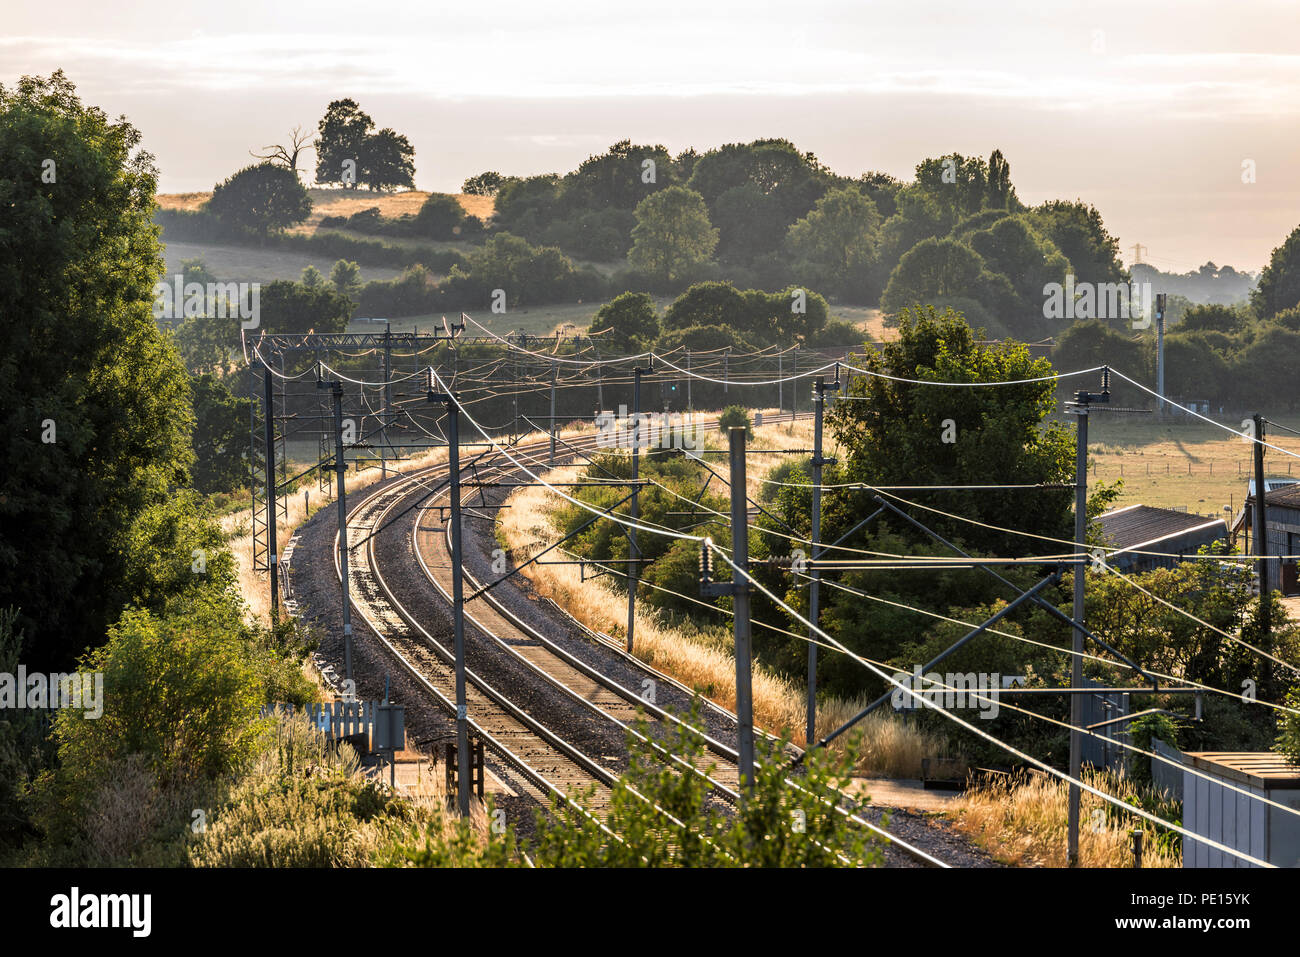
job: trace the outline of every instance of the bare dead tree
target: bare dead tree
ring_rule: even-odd
[[[304,151],[313,147],[315,142],[308,133],[304,133],[301,126],[295,126],[290,135],[290,146],[276,145],[263,147],[261,153],[250,151],[250,155],[256,158],[269,161],[292,171],[297,175],[301,173],[298,164],[300,154]]]

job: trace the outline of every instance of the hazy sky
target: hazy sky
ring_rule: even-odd
[[[1021,199],[1081,198],[1097,205],[1131,263],[1138,241],[1148,262],[1182,272],[1208,260],[1255,271],[1300,220],[1300,4],[1295,0],[1143,2],[891,2],[654,0],[646,3],[575,0],[556,5],[488,0],[468,4],[155,0],[125,6],[93,0],[4,8],[0,82],[65,68],[85,101],[131,119],[158,160],[164,192],[206,189],[249,161],[248,149],[280,141],[294,124],[314,128],[330,99],[353,96],[376,122],[407,134],[415,145],[419,188],[449,191],[484,168],[519,174],[567,170],[620,139],[700,149],[760,137],[786,137],[846,175],[879,169],[907,179],[920,159],[954,151],[985,156],[995,147],[1005,152]],[[1254,160],[1256,182],[1242,183],[1246,160]]]

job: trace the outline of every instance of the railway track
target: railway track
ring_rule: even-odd
[[[364,561],[349,561],[349,584],[353,609],[361,617],[396,662],[446,711],[455,715],[455,685],[454,658],[449,648],[432,635],[398,599],[377,565],[373,532],[382,525],[395,506],[410,494],[411,484],[432,481],[447,472],[446,465],[431,467],[367,495],[348,515],[349,541],[364,542]],[[569,793],[595,787],[593,799],[586,803],[597,816],[603,816],[616,775],[536,719],[474,671],[466,669],[466,695],[470,726],[491,752],[525,778],[535,788],[534,798],[567,800]],[[336,575],[341,579],[337,533],[334,550]]]
[[[422,626],[417,615],[403,604],[381,570],[376,548],[382,529],[399,506],[411,499],[422,500],[411,523],[409,546],[425,577],[450,606],[452,567],[449,541],[450,523],[428,524],[439,495],[436,483],[448,475],[446,464],[414,472],[371,493],[354,508],[348,518],[350,543],[364,543],[364,560],[348,563],[353,606],[400,666],[449,713],[455,714],[453,658],[448,647]],[[592,789],[587,809],[603,819],[617,771],[582,749],[473,668],[467,646],[466,692],[470,724],[487,748],[531,783],[535,798],[568,800],[571,793]],[[574,707],[625,734],[639,716],[648,720],[651,745],[682,720],[555,642],[486,591],[473,609],[466,609],[466,622],[485,640]],[[700,728],[705,740],[707,769],[692,766],[660,747],[665,759],[681,765],[682,772],[701,774],[713,789],[713,799],[732,804],[738,799],[738,756],[734,746]],[[579,627],[651,680],[691,695],[690,689],[639,661],[567,616]],[[544,440],[511,450],[516,459],[530,460],[543,468],[536,456],[550,445]],[[511,478],[525,474],[516,466],[503,467],[499,452],[485,467]],[[733,743],[736,724],[733,714],[709,702],[711,715],[728,723]],[[594,435],[566,443],[572,453],[583,453],[597,447]],[[928,866],[941,863],[924,852],[896,842],[896,846]],[[846,810],[851,819],[881,835],[886,833],[867,820]],[[462,566],[465,581],[473,591],[481,588],[481,581]],[[341,577],[336,536],[335,571]]]

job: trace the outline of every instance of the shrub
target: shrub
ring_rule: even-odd
[[[754,435],[750,415],[744,407],[737,405],[731,405],[726,408],[719,418],[719,428],[724,434],[728,434],[730,429],[742,427],[746,430],[747,439],[752,440]]]

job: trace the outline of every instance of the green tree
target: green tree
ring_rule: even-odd
[[[694,284],[678,296],[666,309],[663,319],[664,330],[680,329],[692,326],[721,326],[739,330],[746,325],[746,304],[743,294],[728,282],[703,282]]]
[[[675,183],[673,156],[661,145],[635,145],[626,139],[612,145],[605,153],[588,157],[576,170],[565,176],[562,182],[562,204],[567,210],[614,209],[632,210],[648,195]]]
[[[496,194],[503,180],[502,175],[495,171],[487,171],[466,179],[462,186],[462,192],[469,195],[491,196]]]
[[[1081,202],[1051,201],[1028,210],[1027,217],[1036,230],[1054,243],[1071,265],[1076,284],[1085,282],[1096,284],[1122,282],[1125,278],[1125,271],[1119,255],[1118,241],[1106,229],[1099,212],[1095,207]]]
[[[984,229],[973,232],[966,241],[984,260],[988,269],[1007,278],[1018,296],[1020,308],[1026,316],[1041,317],[1044,300],[1044,286],[1050,283],[1064,283],[1070,264],[1051,241],[1041,236],[1028,226],[1022,216],[1005,216]]]
[[[356,101],[349,98],[331,102],[318,125],[316,179],[317,183],[324,184],[341,183],[347,188],[355,189],[358,185],[362,153],[374,124],[370,116],[362,111]]]
[[[744,406],[732,405],[724,409],[718,420],[718,428],[725,436],[733,428],[744,428],[748,439],[753,439],[752,423],[748,411]]]
[[[465,212],[459,201],[453,196],[445,194],[431,194],[423,203],[416,215],[414,226],[416,232],[421,236],[435,240],[450,240],[455,238],[466,218]]]
[[[717,244],[718,232],[710,223],[707,209],[701,195],[683,187],[673,186],[656,193],[642,200],[635,209],[637,223],[632,232],[633,244],[628,261],[636,268],[666,285],[674,285],[687,278],[709,261]]]
[[[385,128],[363,140],[358,161],[358,180],[373,191],[388,192],[397,188],[414,188],[414,148],[407,137],[389,128]]]
[[[1245,324],[1247,318],[1241,308],[1218,304],[1198,304],[1190,307],[1176,327],[1179,332],[1202,332],[1211,331],[1232,334],[1239,332]]]
[[[1300,305],[1300,227],[1297,227],[1280,246],[1274,249],[1269,262],[1262,271],[1257,285],[1251,296],[1251,302],[1260,318],[1267,319],[1284,310]]]
[[[937,387],[870,376],[854,376],[846,393],[857,400],[838,403],[826,419],[843,450],[843,480],[875,484],[948,485],[1067,482],[1073,475],[1073,436],[1062,427],[1044,424],[1056,405],[1051,380],[980,388]],[[905,379],[974,382],[1042,379],[1053,371],[1047,359],[1034,359],[1022,344],[1007,342],[990,348],[979,344],[974,331],[957,312],[924,308],[901,313],[898,338],[861,357],[865,368]],[[999,496],[956,490],[927,494],[926,505],[993,525],[1064,537],[1070,528],[1070,499],[1067,492],[1042,490],[1029,495]],[[975,546],[1008,549],[997,554],[1013,554],[1023,549],[1023,540],[929,513],[924,520],[947,537],[955,535]]]
[[[211,375],[201,375],[193,381],[195,425],[192,442],[195,456],[193,471],[193,487],[202,493],[229,492],[247,485],[249,479],[248,466],[249,440],[248,435],[249,399],[237,397],[223,381]]]
[[[658,317],[652,297],[645,293],[625,292],[599,308],[588,331],[593,335],[603,333],[599,341],[615,352],[636,353],[645,350],[658,338],[660,329]]]
[[[871,295],[871,268],[878,254],[881,220],[873,201],[856,187],[844,187],[828,191],[806,216],[791,226],[787,236],[787,244],[799,263],[810,270],[810,278],[835,295],[856,296],[864,300]]]
[[[125,121],[110,121],[101,110],[82,105],[71,82],[60,71],[48,78],[24,77],[12,88],[0,86],[0,189],[6,214],[0,222],[0,298],[7,312],[25,319],[0,324],[0,440],[6,468],[0,479],[0,607],[18,606],[30,649],[26,663],[34,670],[68,665],[74,653],[102,641],[105,629],[119,615],[126,572],[123,538],[147,508],[167,500],[188,482],[190,462],[190,386],[180,358],[152,317],[152,287],[165,268],[152,219],[157,180],[150,156],[138,151],[141,135]]]
[[[957,298],[973,298],[987,309],[1003,314],[1017,306],[1015,292],[1008,280],[988,269],[982,257],[967,245],[953,240],[926,239],[916,245],[904,255],[890,277],[881,300],[881,309],[889,313],[895,313],[913,304],[943,305]]]
[[[323,283],[315,287],[284,280],[277,280],[261,287],[260,296],[262,326],[269,331],[282,333],[343,332],[352,314],[353,304],[345,297]]]
[[[264,236],[305,220],[312,209],[311,197],[293,172],[270,162],[244,168],[216,186],[205,209],[228,226],[249,231]]]
[[[339,259],[332,268],[330,275],[330,283],[334,286],[335,291],[353,301],[358,299],[362,286],[361,271],[357,262]]]

